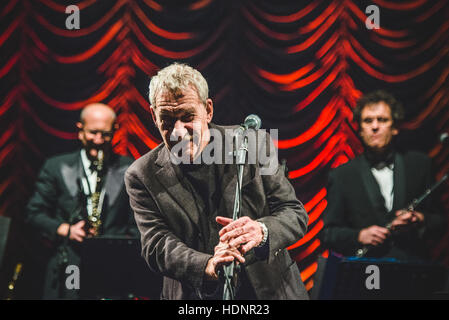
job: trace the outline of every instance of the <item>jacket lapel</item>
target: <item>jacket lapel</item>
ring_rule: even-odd
[[[73,153],[73,159],[69,162],[62,164],[61,169],[61,175],[64,183],[68,191],[73,198],[77,197],[79,192],[80,180],[82,176],[82,168],[81,159],[79,151]]]
[[[103,208],[107,204],[108,207],[112,207],[119,195],[123,187],[124,181],[124,173],[127,168],[126,166],[120,167],[118,158],[116,158],[109,168],[106,174],[105,181],[105,201],[103,204]]]
[[[237,182],[237,175],[236,166],[232,165],[223,165],[219,167],[222,172],[220,172],[222,178],[220,183],[221,185],[221,189],[223,193],[222,202],[220,205],[218,214],[221,216],[232,218],[233,214],[235,195],[236,191],[235,190]]]
[[[154,174],[158,180],[164,187],[174,200],[193,222],[195,225],[199,226],[199,215],[195,200],[191,193],[182,182],[182,174],[177,166],[171,163],[168,149],[164,146],[160,151],[156,162],[161,168]]]
[[[385,207],[385,200],[382,195],[378,184],[371,171],[368,161],[363,156],[359,158],[359,167],[360,173],[363,183],[363,185],[369,197],[371,205],[382,220],[381,221],[385,219],[385,215],[387,214],[387,210]]]
[[[396,153],[394,161],[394,191],[393,208],[392,212],[405,208],[406,204],[406,180],[405,167],[404,160],[402,154]]]

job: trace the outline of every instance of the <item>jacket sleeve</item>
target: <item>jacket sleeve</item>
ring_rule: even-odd
[[[190,248],[177,237],[171,231],[152,196],[139,178],[137,173],[128,170],[125,176],[126,188],[130,198],[130,204],[134,212],[136,222],[141,235],[142,251],[142,255],[151,269],[168,277],[187,283],[198,291],[202,289],[205,269],[208,261],[212,256],[195,250]]]
[[[57,229],[63,221],[56,216],[56,206],[58,195],[58,191],[56,179],[53,173],[52,166],[50,161],[46,161],[43,166],[38,176],[35,186],[35,190],[28,203],[25,212],[24,218],[26,223],[39,234],[51,240],[55,240],[57,236]]]
[[[137,227],[134,215],[132,210],[130,207],[128,216],[127,229],[126,234],[129,236],[134,238],[138,238],[139,236],[139,231]]]
[[[417,211],[422,211],[425,217],[424,224],[422,228],[419,231],[420,236],[424,239],[432,242],[437,241],[442,237],[446,230],[447,226],[447,218],[444,214],[444,210],[440,201],[441,193],[440,194],[441,189],[438,188],[427,198],[422,206],[422,210],[418,206]],[[432,169],[431,159],[427,157],[427,162],[425,166],[423,166],[422,170],[425,170],[425,176],[426,184],[425,188],[429,188],[435,183],[434,176]]]
[[[266,149],[259,150],[259,154],[268,150],[272,150],[266,161],[261,160],[259,170],[269,210],[269,215],[258,219],[258,221],[265,223],[268,229],[269,261],[273,258],[273,254],[295,243],[302,238],[303,238],[307,231],[308,221],[308,215],[303,205],[297,198],[293,187],[285,175],[285,171],[278,161],[277,152],[274,152],[275,149],[270,136],[267,134],[264,141]]]

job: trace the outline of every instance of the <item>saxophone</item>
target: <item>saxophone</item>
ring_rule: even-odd
[[[97,159],[94,163],[97,173],[97,181],[95,191],[91,194],[92,210],[92,214],[88,215],[88,219],[89,229],[93,229],[94,235],[98,235],[102,223],[101,218],[101,212],[100,199],[102,190],[104,169],[104,154],[102,150],[99,149]]]

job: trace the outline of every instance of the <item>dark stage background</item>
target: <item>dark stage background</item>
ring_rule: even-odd
[[[148,90],[149,78],[159,69],[174,61],[186,62],[199,69],[208,80],[215,105],[214,122],[220,124],[240,124],[248,113],[257,113],[262,119],[264,129],[279,129],[278,145],[281,158],[286,158],[291,180],[310,217],[309,233],[288,249],[299,265],[306,288],[311,289],[319,255],[327,255],[318,238],[323,225],[321,215],[326,206],[326,181],[329,170],[353,158],[362,151],[352,114],[356,99],[362,94],[378,88],[388,89],[404,103],[407,118],[398,141],[404,148],[424,151],[434,159],[437,179],[449,170],[449,151],[438,142],[439,134],[449,129],[449,0],[378,1],[337,0],[333,1],[237,0],[164,1],[160,0],[93,0],[73,1],[51,0],[1,0],[0,9],[0,215],[15,218],[11,241],[13,245],[2,274],[7,278],[16,262],[28,260],[35,247],[27,239],[28,232],[20,223],[24,207],[32,191],[36,175],[45,158],[79,148],[75,125],[81,108],[89,102],[103,101],[117,110],[120,128],[114,139],[115,151],[137,158],[156,146],[161,140],[149,114]],[[80,30],[67,30],[65,8],[71,4],[79,5],[80,12]],[[380,29],[367,30],[365,8],[373,3],[380,8]],[[435,258],[448,264],[449,238],[447,234],[433,251]],[[449,207],[449,185],[442,186],[444,207]]]

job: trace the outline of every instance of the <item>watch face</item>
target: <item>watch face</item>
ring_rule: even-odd
[[[261,227],[263,233],[263,237],[262,240],[258,246],[256,247],[260,247],[262,246],[266,243],[268,236],[268,230],[265,224],[261,222],[258,223],[262,226]]]

